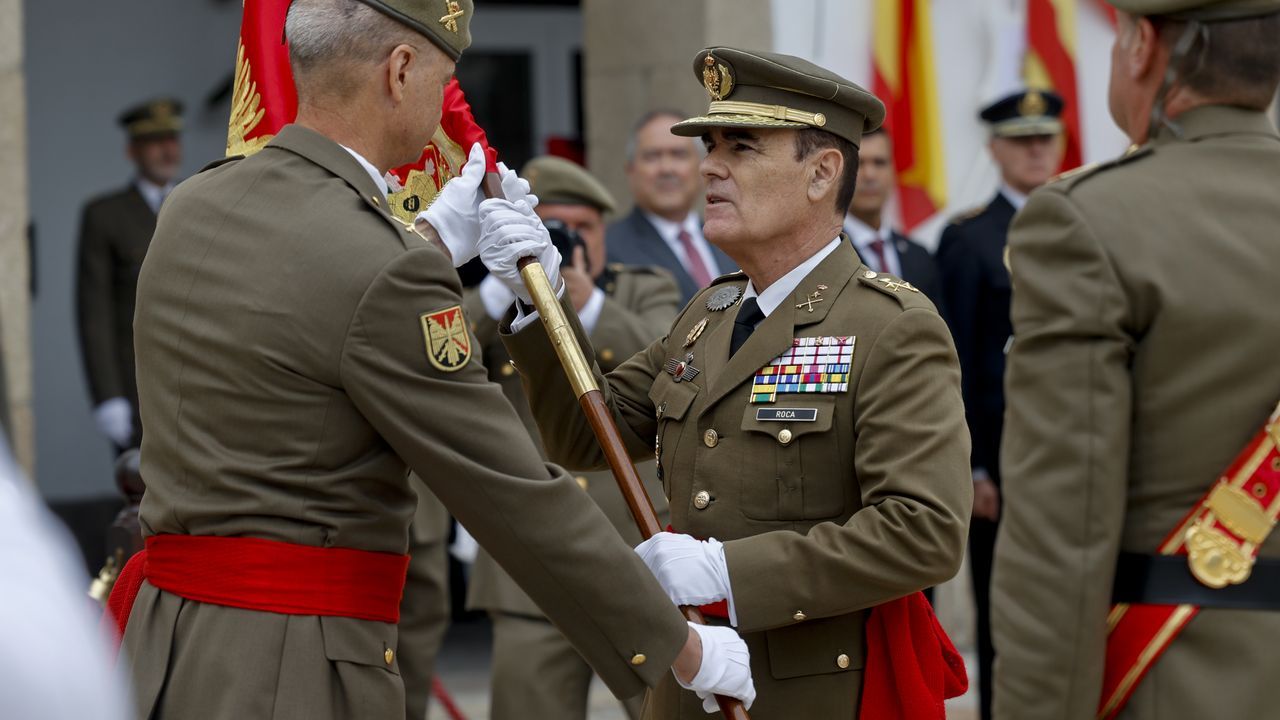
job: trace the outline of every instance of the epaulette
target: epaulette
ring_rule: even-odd
[[[961,212],[953,216],[948,220],[948,224],[953,225],[960,224],[976,217],[981,214],[986,210],[986,206],[978,206]]]
[[[1048,181],[1047,185],[1052,185],[1058,190],[1065,192],[1069,191],[1081,182],[1112,168],[1118,167],[1147,156],[1154,152],[1154,146],[1150,144],[1139,146],[1132,146],[1123,154],[1110,160],[1090,164],[1061,173]]]
[[[894,297],[904,309],[918,306],[923,307],[928,306],[929,301],[920,290],[907,281],[887,273],[881,273],[867,269],[857,272],[857,279],[863,285],[873,288],[882,293]],[[917,302],[924,300],[923,304]]]
[[[199,172],[200,173],[237,161],[244,159],[246,155],[233,155],[214,160],[203,167]]]
[[[737,270],[730,273],[725,274],[718,277],[711,282],[708,287],[727,282],[741,280],[746,278],[745,273],[741,270]]]

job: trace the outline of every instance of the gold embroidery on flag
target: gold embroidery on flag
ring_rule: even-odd
[[[272,135],[264,135],[250,139],[246,137],[258,126],[265,114],[265,109],[261,107],[261,96],[252,77],[251,69],[243,43],[238,43],[232,111],[228,129],[227,156],[242,155],[249,155],[258,151],[270,141]]]

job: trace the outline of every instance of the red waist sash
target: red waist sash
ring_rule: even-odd
[[[176,535],[159,535],[146,538],[146,549],[133,556],[122,571],[108,600],[108,610],[122,637],[138,590],[143,580],[165,591],[192,601],[259,611],[298,615],[337,616],[392,623],[397,621],[410,556],[345,548],[324,548],[255,538]]]

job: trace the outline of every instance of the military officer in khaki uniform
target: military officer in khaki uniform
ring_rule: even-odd
[[[754,720],[857,717],[865,654],[864,628],[870,608],[953,577],[962,559],[972,494],[958,364],[948,329],[929,300],[906,282],[863,266],[840,228],[852,195],[861,134],[880,125],[885,109],[873,95],[818,66],[784,55],[717,47],[699,52],[693,70],[712,97],[708,113],[675,125],[672,132],[702,137],[708,151],[701,168],[707,187],[705,235],[744,269],[719,279],[695,296],[664,337],[599,379],[634,458],[656,453],[677,536],[666,532],[639,548],[675,601],[694,604],[727,601],[720,614],[747,639],[758,696],[751,713]],[[521,306],[503,340],[529,385],[529,398],[549,456],[574,467],[602,464],[547,339]],[[646,718],[700,718],[703,703],[667,677],[646,699]]]
[[[124,111],[118,120],[128,136],[127,155],[136,168],[136,177],[124,188],[90,201],[83,210],[78,251],[77,274],[77,310],[80,347],[96,424],[103,435],[120,451],[138,446],[141,431],[135,375],[133,327],[136,287],[142,263],[153,235],[160,206],[174,186],[182,157],[179,135],[182,128],[182,104],[169,98],[157,98]]]
[[[147,542],[145,564],[128,566],[115,588],[136,588],[122,644],[140,718],[403,718],[405,710],[396,625],[407,559],[408,528],[417,500],[405,477],[411,468],[517,580],[619,696],[631,696],[675,672],[704,692],[731,690],[750,699],[750,680],[737,656],[747,650],[731,630],[688,626],[643,564],[569,475],[543,462],[510,406],[476,361],[454,266],[476,255],[480,231],[478,199],[485,157],[477,144],[464,170],[411,226],[387,213],[384,172],[417,156],[436,130],[444,87],[469,39],[472,3],[467,0],[293,0],[285,30],[299,99],[298,117],[257,154],[216,163],[175,189],[163,210],[140,277],[135,327],[144,438],[141,463],[147,487],[140,514]],[[518,195],[524,182],[504,172],[503,193]],[[491,199],[488,208],[516,208],[505,199]],[[537,234],[531,223],[502,232]]]
[[[576,263],[561,266],[567,293],[592,341],[600,367],[609,371],[665,333],[679,309],[679,290],[671,276],[659,269],[605,263],[605,215],[616,207],[612,195],[582,167],[563,159],[550,156],[532,159],[521,171],[539,202],[536,211],[545,222],[558,222],[581,237],[586,250],[579,249]],[[484,550],[478,556],[470,580],[468,605],[491,613],[494,635],[490,717],[494,720],[533,718],[585,719],[592,670],[530,599]],[[463,305],[472,320],[491,380],[499,384],[539,446],[538,433],[517,372],[498,336],[498,321],[516,298],[496,276],[487,276]],[[602,509],[630,546],[641,542],[640,534],[610,471],[575,472],[575,480]],[[639,476],[650,482],[650,496],[664,512],[666,504],[651,457],[638,468]],[[640,697],[626,700],[627,713],[638,719]]]
[[[996,649],[995,716],[1010,720],[1276,718],[1275,678],[1280,669],[1280,603],[1275,592],[1280,539],[1261,531],[1259,564],[1248,581],[1216,591],[1200,583],[1188,570],[1187,555],[1158,557],[1167,540],[1183,542],[1180,525],[1268,420],[1280,396],[1280,328],[1275,311],[1280,225],[1280,137],[1265,113],[1280,83],[1280,3],[1275,0],[1109,0],[1119,11],[1109,90],[1111,115],[1135,145],[1125,156],[1066,175],[1033,193],[1012,227],[1009,242],[1014,340],[1008,361],[1007,410],[1002,451],[1004,513],[996,548],[991,615]],[[1109,693],[1103,693],[1105,649],[1134,610],[1149,603],[1173,609],[1184,603],[1201,608],[1161,654]],[[1239,495],[1244,510],[1271,492],[1260,482]],[[1157,650],[1163,640],[1153,635],[1137,655]],[[1268,461],[1261,472],[1280,472],[1280,462]]]

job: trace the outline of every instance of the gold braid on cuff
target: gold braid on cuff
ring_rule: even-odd
[[[798,110],[778,105],[769,105],[749,102],[729,101],[714,101],[710,103],[708,113],[712,115],[719,114],[733,114],[765,117],[783,121],[799,122],[816,127],[823,127],[826,123],[826,117],[821,113],[812,113]]]

